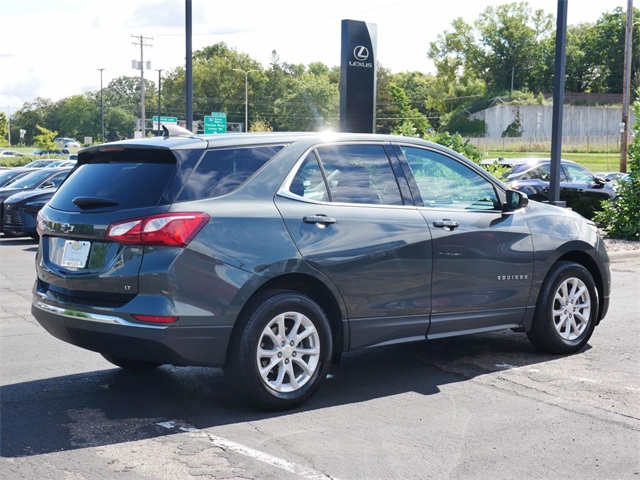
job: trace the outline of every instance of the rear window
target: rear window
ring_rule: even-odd
[[[50,203],[53,208],[74,211],[79,209],[72,203],[73,198],[86,196],[112,199],[118,202],[118,209],[138,208],[159,205],[164,191],[176,168],[175,164],[139,163],[99,163],[82,165],[58,191]]]
[[[80,155],[79,166],[56,193],[50,203],[53,208],[65,211],[82,211],[72,202],[75,197],[96,197],[116,201],[118,210],[152,207],[172,203],[187,177],[203,153],[201,149],[175,150],[147,148],[127,148],[119,151],[91,151]]]
[[[189,176],[183,189],[179,194],[177,200],[182,201],[196,200],[220,196],[231,192],[241,185],[283,148],[283,145],[271,145],[266,146],[220,149],[208,151],[196,167],[194,172]]]

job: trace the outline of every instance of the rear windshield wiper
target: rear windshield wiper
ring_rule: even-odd
[[[117,201],[109,198],[97,197],[91,197],[87,196],[85,197],[77,197],[72,200],[72,203],[80,208],[97,208],[109,206],[113,206],[118,205]]]

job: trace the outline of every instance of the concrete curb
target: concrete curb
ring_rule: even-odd
[[[618,251],[608,252],[608,255],[611,261],[619,261],[627,259],[631,259],[640,258],[640,249],[636,249],[634,250],[624,250]]]

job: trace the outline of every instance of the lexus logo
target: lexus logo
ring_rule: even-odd
[[[359,61],[363,62],[367,60],[369,56],[369,51],[366,47],[362,46],[356,46],[354,49],[353,54],[354,58]]]

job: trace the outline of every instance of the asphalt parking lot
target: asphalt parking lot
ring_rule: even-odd
[[[218,369],[164,367],[152,373],[134,374],[115,369],[100,356],[62,343],[45,332],[29,314],[36,243],[30,240],[0,239],[0,324],[1,328],[0,467],[4,479],[245,479],[422,479],[427,478],[640,479],[640,254],[614,254],[612,263],[613,291],[611,309],[586,348],[575,356],[563,357],[536,353],[524,335],[510,331],[371,349],[345,355],[316,396],[300,409],[277,414],[253,411],[240,404]]]

